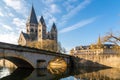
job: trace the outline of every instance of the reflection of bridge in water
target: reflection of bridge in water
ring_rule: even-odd
[[[75,69],[76,70],[70,69],[69,68],[67,69],[62,73],[56,74],[58,75],[54,74],[53,74],[46,69],[36,69],[33,71],[32,71],[28,69],[17,69],[10,75],[1,79],[2,80],[24,80],[22,79],[31,80],[58,80],[62,79],[63,80],[67,79],[72,80],[75,78],[79,80],[79,79],[82,80],[80,79],[87,80],[120,80],[120,75],[119,77],[120,73],[120,69],[112,68],[104,69],[96,68],[92,69],[86,68],[87,69],[83,68]]]
[[[59,53],[52,52],[44,50],[43,50],[32,48],[22,46],[9,44],[5,43],[1,43],[0,41],[0,59],[4,59],[3,58],[8,60],[14,63],[17,67],[24,68],[46,68],[50,60],[56,57],[61,57],[65,60],[67,64],[70,64],[70,56],[68,55],[63,54]]]

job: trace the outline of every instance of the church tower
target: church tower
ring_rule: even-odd
[[[37,19],[33,5],[31,11],[29,18],[28,16],[28,19],[26,25],[26,29],[27,33],[31,39],[31,41],[33,41],[37,39],[37,35],[38,23]]]
[[[57,29],[55,23],[53,23],[51,30],[51,35],[53,41],[54,39],[57,43]]]
[[[46,38],[46,25],[43,17],[42,15],[39,21],[38,28],[38,41],[45,40]]]

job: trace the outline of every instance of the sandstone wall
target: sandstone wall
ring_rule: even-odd
[[[102,65],[110,67],[120,68],[120,55],[112,55],[114,54],[110,55],[111,54],[107,55],[109,54],[105,54],[101,55],[78,55],[76,56],[80,59],[75,59],[74,57],[74,61],[77,63],[78,63],[79,66],[91,66],[93,67],[104,66]],[[98,65],[99,64],[101,65]]]

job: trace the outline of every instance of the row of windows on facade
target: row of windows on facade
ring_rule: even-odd
[[[27,32],[36,32],[37,34],[37,30],[34,30],[33,28],[29,29],[31,30],[27,29]],[[40,32],[41,32],[40,28],[39,31]],[[43,32],[45,31],[44,29]]]
[[[108,48],[107,46],[99,47],[101,46],[98,46],[94,47],[86,47],[88,48],[80,47],[76,47],[75,50],[84,50],[94,48],[92,49],[101,48]],[[109,48],[119,48],[119,46],[110,46]]]

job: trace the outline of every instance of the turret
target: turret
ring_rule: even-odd
[[[46,25],[43,17],[42,15],[39,21],[38,28],[38,41],[43,40],[41,39],[46,39]]]
[[[55,23],[53,23],[51,30],[51,35],[52,39],[56,41],[57,43],[57,29]]]

